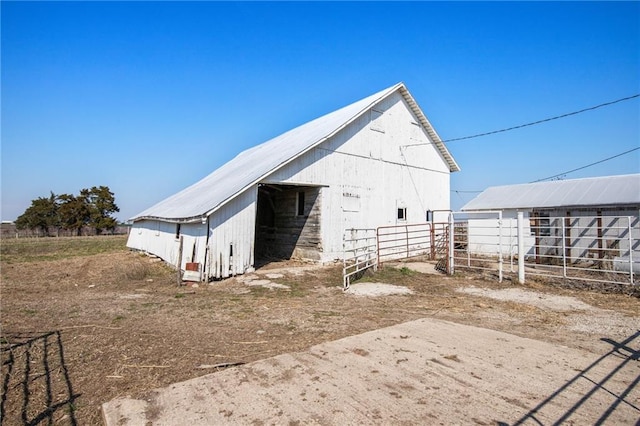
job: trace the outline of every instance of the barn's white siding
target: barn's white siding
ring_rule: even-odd
[[[180,240],[177,231],[177,224],[155,220],[143,220],[135,223],[130,232],[127,244],[128,247],[145,252],[154,254],[162,259],[170,265],[177,266]],[[183,240],[183,252],[181,266],[182,270],[187,262],[197,262],[201,259],[206,247],[206,243],[207,229],[206,224],[198,223],[180,224],[180,234]]]
[[[299,157],[266,178],[265,183],[323,184],[322,225],[323,246],[322,261],[328,261],[342,257],[342,235],[344,230],[350,228],[372,228],[392,224],[425,222],[427,210],[445,210],[449,208],[449,166],[434,146],[401,95],[395,93],[358,118],[328,141]],[[403,222],[397,219],[397,208],[406,209],[406,218]]]
[[[241,194],[226,204],[219,210],[213,213],[209,218],[209,232],[210,232],[206,265],[207,277],[222,278],[244,273],[253,269],[254,263],[254,249],[256,210],[257,187],[254,186]]]

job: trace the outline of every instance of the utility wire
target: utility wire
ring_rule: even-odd
[[[581,167],[560,173],[555,175],[529,182],[529,183],[533,183],[540,182],[562,176],[577,171],[599,164],[610,160],[630,153],[636,151],[640,149],[640,147],[637,147],[626,151],[604,159],[597,161]],[[484,191],[460,190],[456,190],[452,189],[451,192],[454,192],[458,194],[463,193],[479,193]]]
[[[535,125],[559,119],[582,113],[618,103],[640,97],[640,94],[636,94],[631,96],[626,97],[576,111],[548,118],[543,119],[528,123],[502,129],[468,136],[444,140],[441,142],[451,142],[475,138],[509,131]],[[427,145],[433,144],[430,142],[426,143],[421,143],[406,145],[404,147]]]
[[[531,183],[539,182],[551,179],[558,177],[577,171],[599,164],[632,152],[640,149],[640,146],[635,148],[631,149],[613,156],[597,161],[581,167],[564,172],[555,175],[540,179],[530,182]]]

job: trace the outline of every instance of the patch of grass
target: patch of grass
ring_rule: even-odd
[[[174,296],[176,299],[180,299],[185,297],[186,295],[183,293],[178,293]]]
[[[415,275],[416,272],[407,267],[403,267],[399,269],[400,273],[405,276],[411,276]]]
[[[127,236],[123,235],[113,236],[71,237],[55,237],[12,239],[5,238],[0,241],[0,256],[5,263],[23,263],[58,260],[70,258],[123,251],[127,250],[126,245]]]
[[[151,271],[150,265],[142,263],[136,263],[126,267],[126,269],[122,272],[122,276],[128,280],[140,281],[146,279],[150,275]]]
[[[290,291],[286,292],[286,294],[290,297],[303,297],[307,295],[307,290],[304,286],[299,283],[295,282],[281,282],[281,284],[287,285],[290,287]]]
[[[259,286],[250,286],[250,294],[254,296],[264,297],[268,297],[274,293],[274,290],[265,287]]]
[[[373,270],[367,270],[367,273],[362,277],[354,282],[379,282],[401,284],[407,279],[415,275],[416,273],[408,268],[404,267],[400,269],[389,267],[385,268],[380,268],[375,272],[369,272]]]
[[[125,319],[125,317],[121,315],[118,315],[112,319],[112,323],[116,323],[121,321]]]

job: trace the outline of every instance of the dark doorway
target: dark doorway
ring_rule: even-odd
[[[258,189],[257,211],[256,218],[255,255],[256,268],[271,261],[284,260],[294,258],[319,260],[322,249],[320,227],[320,187],[261,184]]]

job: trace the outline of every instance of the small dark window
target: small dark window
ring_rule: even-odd
[[[179,224],[176,224],[176,231],[175,238],[178,239],[179,239],[181,231],[181,224],[177,223]]]
[[[397,211],[397,219],[400,220],[406,220],[406,208],[398,208]]]
[[[548,214],[546,215],[541,215],[540,219],[539,220],[539,228],[540,236],[550,236],[551,234],[550,218],[549,218]]]
[[[305,212],[305,193],[304,191],[300,191],[299,193],[298,191],[297,202],[297,215],[299,216],[303,216]]]
[[[426,221],[428,222],[432,222],[433,220],[433,211],[429,210],[427,210],[426,213]]]
[[[539,237],[550,236],[551,234],[551,222],[548,213],[539,213],[530,221],[531,225],[531,230],[533,234]]]

